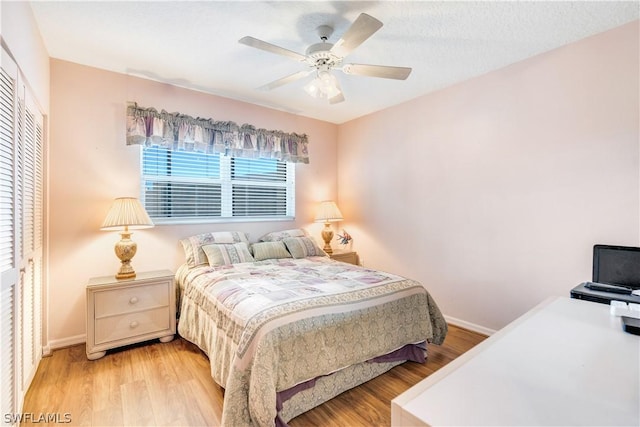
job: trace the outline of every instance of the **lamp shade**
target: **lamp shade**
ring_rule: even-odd
[[[317,212],[316,218],[316,222],[333,222],[342,221],[343,219],[342,214],[334,201],[323,201],[320,205]]]
[[[153,222],[138,199],[131,197],[124,197],[120,198],[116,198],[113,203],[101,227],[101,230],[116,230],[122,227],[127,227],[133,229],[141,229],[154,227]]]

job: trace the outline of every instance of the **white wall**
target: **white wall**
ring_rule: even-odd
[[[344,225],[354,237],[354,245],[367,265],[396,272],[422,281],[448,316],[490,329],[500,328],[551,295],[568,296],[571,288],[591,277],[591,250],[596,243],[638,246],[640,240],[639,61],[639,28],[638,21],[398,106],[342,125],[339,130],[339,204],[349,223]]]
[[[30,4],[22,1],[0,1],[0,33],[4,43],[6,44],[25,77],[42,112],[46,115],[49,111],[49,57],[33,15]]]
[[[140,146],[126,146],[125,133],[126,101],[135,101],[141,106],[201,117],[233,121],[239,124],[248,123],[260,128],[307,134],[309,138],[310,164],[297,164],[296,169],[296,220],[289,222],[264,222],[224,223],[174,226],[162,225],[151,229],[135,231],[132,238],[138,243],[138,251],[132,263],[136,272],[168,268],[174,270],[185,260],[179,240],[190,235],[217,230],[241,230],[249,233],[252,242],[268,231],[305,226],[319,239],[321,225],[313,223],[317,202],[337,196],[336,146],[338,126],[327,123],[169,85],[52,59],[51,64],[50,249],[49,287],[50,293],[49,337],[52,348],[83,341],[85,332],[85,285],[90,277],[114,275],[120,264],[113,251],[114,244],[121,237],[115,232],[99,231],[113,198],[121,196],[140,196]]]

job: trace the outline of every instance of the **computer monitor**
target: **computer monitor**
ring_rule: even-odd
[[[621,285],[636,289],[640,289],[640,247],[634,247],[603,245],[594,245],[593,254],[593,282]]]

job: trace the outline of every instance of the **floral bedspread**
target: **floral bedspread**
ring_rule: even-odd
[[[310,257],[302,259],[285,259],[236,264],[223,267],[199,267],[181,270],[178,275],[181,292],[181,313],[178,329],[182,336],[198,345],[210,358],[212,377],[225,391],[222,419],[223,425],[234,426],[244,425],[273,426],[276,415],[276,393],[308,380],[390,352],[407,344],[428,341],[439,344],[445,339],[447,327],[441,312],[421,283],[391,274],[335,261],[325,257]]]

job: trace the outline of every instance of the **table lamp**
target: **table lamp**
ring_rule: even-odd
[[[323,250],[328,254],[332,254],[331,241],[333,237],[334,233],[329,223],[343,221],[343,216],[334,201],[324,201],[320,204],[315,221],[318,222],[324,222],[325,226],[321,233],[325,244]]]
[[[121,261],[121,265],[119,270],[116,275],[116,279],[128,279],[135,278],[136,274],[131,265],[131,260],[136,253],[137,249],[137,244],[130,239],[131,233],[128,228],[137,229],[150,228],[154,226],[153,222],[138,199],[130,197],[124,197],[115,199],[102,225],[101,230],[119,230],[125,228],[121,232],[121,240],[115,244],[115,252],[117,256]]]

